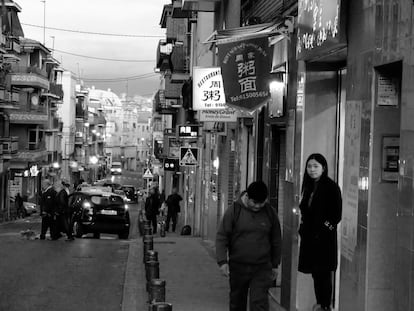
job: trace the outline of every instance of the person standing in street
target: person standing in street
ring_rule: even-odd
[[[269,311],[268,290],[277,276],[278,267],[281,260],[281,248],[282,244],[280,223],[275,210],[267,203],[268,189],[265,183],[261,181],[255,181],[249,185],[246,191],[242,192],[240,198],[224,212],[216,237],[216,252],[217,262],[222,273],[230,278],[230,311],[246,311],[248,295],[250,303],[250,311]]]
[[[67,237],[66,240],[69,241],[74,241],[73,234],[73,230],[71,224],[71,215],[69,206],[68,202],[69,190],[69,184],[66,180],[62,179],[58,184],[59,189],[56,189],[57,193],[57,209],[58,213],[57,218],[57,227],[61,229],[59,231],[63,230]]]
[[[301,222],[299,228],[300,241],[298,271],[308,274],[311,274],[314,282],[314,290],[316,298],[316,303],[313,307],[312,311],[321,310],[331,310],[332,293],[333,283],[333,274],[337,267],[338,262],[337,259],[338,252],[337,245],[337,225],[341,221],[342,209],[342,201],[340,188],[333,180],[328,177],[328,168],[326,159],[323,155],[316,153],[310,155],[306,162],[305,171],[302,184],[302,198],[299,206],[301,213]]]
[[[40,197],[40,214],[42,218],[40,238],[42,240],[44,240],[47,232],[49,229],[51,240],[57,240],[58,238],[56,222],[56,207],[57,203],[56,198],[57,193],[53,187],[52,182],[48,179],[44,179],[42,182],[42,193]]]
[[[18,218],[24,218],[25,216],[25,214],[23,204],[23,199],[20,194],[21,193],[17,193],[15,197],[15,206],[17,217]]]
[[[175,232],[177,223],[178,213],[180,213],[180,202],[182,198],[178,193],[177,188],[173,187],[172,192],[168,197],[166,201],[167,209],[166,230],[168,233],[169,229],[170,221],[172,221],[172,232]]]
[[[159,190],[155,187],[151,187],[149,190],[149,194],[145,202],[145,215],[146,217],[151,223],[154,235],[156,232],[157,234],[157,216],[159,213],[160,208],[161,204]]]

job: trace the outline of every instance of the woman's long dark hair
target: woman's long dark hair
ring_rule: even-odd
[[[321,174],[320,180],[327,178],[328,172],[328,167],[327,162],[325,158],[322,154],[316,153],[312,153],[308,158],[306,162],[305,167],[302,185],[302,194],[314,188],[314,180],[308,175],[307,170],[307,166],[309,161],[313,159],[322,165],[323,169],[322,176]]]

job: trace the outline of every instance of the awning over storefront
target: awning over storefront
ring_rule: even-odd
[[[235,42],[252,38],[266,37],[276,37],[272,41],[276,40],[276,42],[284,37],[288,37],[290,33],[293,33],[293,28],[294,22],[293,18],[286,18],[288,19],[280,20],[277,22],[260,24],[248,26],[214,31],[204,42],[206,44],[210,44],[214,43],[219,44],[233,42]]]

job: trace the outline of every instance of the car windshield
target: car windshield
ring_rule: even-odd
[[[91,196],[91,202],[97,205],[105,206],[114,205],[120,205],[124,204],[122,197],[116,196]]]

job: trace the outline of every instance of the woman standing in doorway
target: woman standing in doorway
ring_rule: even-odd
[[[337,257],[338,252],[337,245],[337,224],[340,222],[342,213],[342,205],[341,192],[338,185],[328,176],[328,169],[327,162],[323,155],[315,153],[309,156],[306,163],[302,186],[302,199],[299,206],[301,213],[301,223],[299,229],[300,240],[299,261],[298,270],[304,273],[311,274],[314,282],[314,290],[316,298],[316,304],[313,308],[314,311],[319,310],[331,310],[331,306],[333,285],[333,272],[336,270],[338,262]]]

